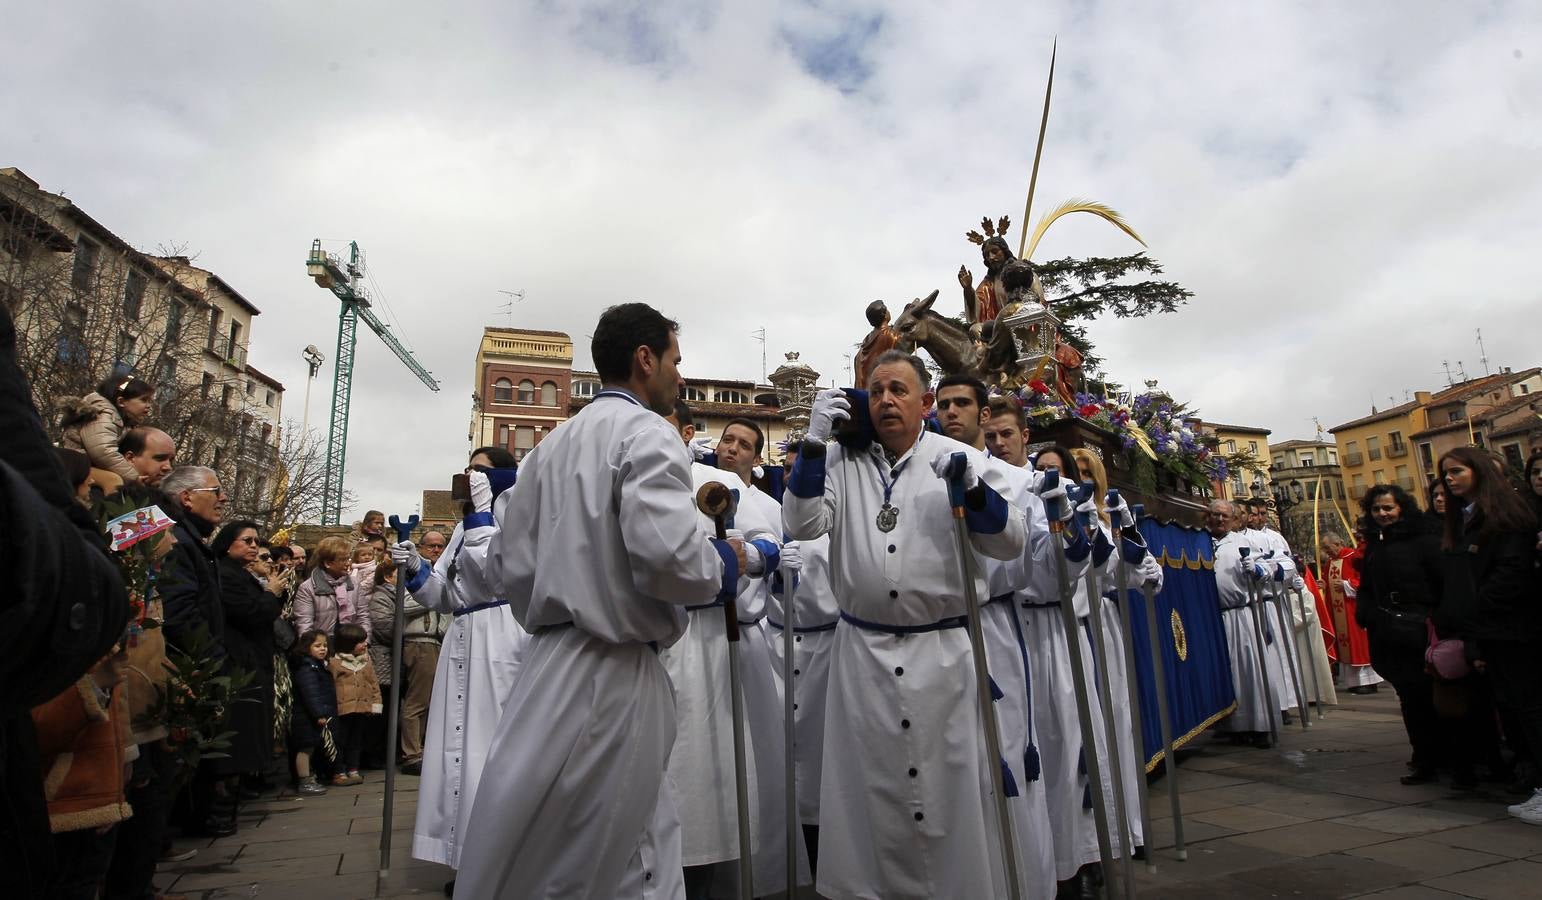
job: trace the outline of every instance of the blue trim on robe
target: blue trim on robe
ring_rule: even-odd
[[[780,546],[770,539],[760,538],[749,542],[759,551],[762,557],[763,567],[762,575],[767,575],[776,572],[780,559]]]
[[[1148,552],[1148,548],[1142,543],[1137,542],[1127,537],[1122,538],[1121,555],[1126,562],[1132,564],[1139,564],[1144,560]]]
[[[882,623],[876,623],[860,619],[842,610],[839,618],[861,629],[895,635],[910,635],[963,627],[967,626],[967,615],[950,617],[931,623],[919,625],[894,625]]]
[[[490,511],[478,511],[466,516],[463,521],[463,533],[471,530],[475,528],[495,526],[496,521],[493,515]]]
[[[427,582],[432,575],[433,565],[423,558],[417,571],[412,573],[405,583],[405,590],[415,593],[420,590]]]
[[[739,567],[737,557],[734,550],[727,541],[714,538],[710,541],[718,553],[723,563],[723,571],[722,582],[718,596],[718,603],[735,597],[737,593],[737,585],[739,574]]]
[[[988,535],[1001,533],[1005,529],[1008,519],[1008,503],[1002,496],[982,480],[965,493],[964,519],[969,530],[975,533]],[[971,496],[977,488],[980,492],[980,507],[976,507]]]
[[[494,600],[459,609],[452,610],[452,617],[458,617],[484,610],[508,605],[508,600]]]
[[[1079,563],[1085,561],[1091,553],[1092,546],[1085,533],[1078,528],[1067,528],[1064,534],[1069,536],[1065,543],[1064,553],[1067,560],[1072,562]]]
[[[1112,554],[1114,547],[1105,532],[1100,527],[1092,539],[1093,545],[1092,559],[1094,567],[1102,567]]]

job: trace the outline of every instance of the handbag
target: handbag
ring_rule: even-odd
[[[295,625],[287,616],[281,615],[273,620],[273,641],[276,650],[281,653],[286,653],[296,644],[299,636]]]
[[[1433,621],[1427,621],[1426,625],[1429,644],[1425,653],[1425,660],[1440,678],[1448,680],[1457,680],[1465,677],[1470,672],[1464,643],[1461,639],[1451,638],[1443,639],[1439,637]]]

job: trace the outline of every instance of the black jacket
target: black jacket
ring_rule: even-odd
[[[1440,536],[1435,524],[1424,516],[1416,515],[1396,522],[1368,540],[1360,571],[1361,579],[1356,598],[1356,622],[1373,633],[1385,625],[1402,626],[1408,623],[1421,624],[1438,604],[1443,577],[1440,550]]]
[[[0,543],[0,570],[6,573],[7,589],[0,595],[0,752],[0,850],[0,896],[37,896],[53,870],[52,847],[30,707],[46,702],[76,682],[121,637],[129,612],[126,594],[116,565],[107,557],[104,535],[86,510],[77,503],[31,398],[30,389],[16,361],[16,335],[7,305],[0,302],[0,448],[0,522],[8,538]]]
[[[291,722],[292,749],[316,746],[319,740],[319,729],[315,720],[326,718],[335,718],[337,714],[336,690],[333,678],[325,663],[307,655],[293,659],[292,668],[292,677],[295,699]]]
[[[1536,528],[1495,532],[1480,539],[1481,520],[1470,521],[1456,547],[1442,552],[1443,587],[1434,620],[1442,635],[1498,641],[1525,641],[1542,637],[1542,605],[1536,567]]]
[[[201,627],[206,628],[212,641],[210,652],[216,659],[225,657],[225,617],[220,592],[220,584],[213,555],[204,540],[207,527],[187,513],[174,509],[167,512],[179,521],[172,532],[177,542],[164,561],[159,583],[159,592],[163,602],[165,639],[171,644],[185,651],[189,637]]]
[[[228,663],[255,674],[250,691],[232,707],[228,729],[235,731],[224,768],[227,772],[250,772],[264,769],[271,754],[272,744],[273,662],[273,622],[281,612],[282,600],[269,592],[237,561],[227,556],[218,561],[221,603],[224,614],[224,640]]]

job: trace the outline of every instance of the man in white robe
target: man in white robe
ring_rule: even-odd
[[[604,388],[580,413],[553,430],[523,461],[518,482],[493,508],[500,527],[481,559],[464,554],[461,565],[482,565],[485,583],[508,600],[515,617],[532,635],[474,799],[457,888],[463,896],[475,898],[684,898],[678,822],[664,773],[677,728],[672,689],[656,648],[674,643],[685,629],[683,608],[734,589],[745,560],[742,542],[708,540],[694,506],[688,452],[665,419],[680,388],[677,325],[643,303],[628,303],[606,309],[595,329],[591,352]]]
[[[999,747],[985,747],[978,708],[961,573],[965,564],[956,537],[946,477],[957,453],[964,457],[965,522],[973,549],[1000,560],[1016,559],[1026,543],[1023,517],[1011,515],[1005,479],[985,465],[983,454],[946,436],[923,432],[922,417],[933,401],[924,364],[914,356],[893,351],[881,355],[869,377],[867,409],[875,437],[868,447],[826,447],[837,421],[851,417],[851,403],[840,390],[820,393],[784,499],[784,521],[794,541],[830,534],[832,578],[841,612],[831,657],[821,800],[819,894],[834,900],[1004,896],[1005,888],[990,771],[1000,765]],[[974,568],[976,596],[988,596],[984,573]]]
[[[1226,635],[1237,706],[1236,711],[1215,725],[1218,731],[1229,732],[1262,748],[1270,747],[1270,733],[1277,730],[1282,721],[1278,705],[1269,703],[1272,686],[1281,682],[1277,656],[1272,653],[1260,654],[1254,604],[1251,599],[1249,585],[1258,583],[1262,577],[1262,566],[1250,560],[1244,565],[1244,556],[1253,557],[1255,550],[1237,527],[1241,515],[1231,500],[1214,500],[1207,511],[1207,527],[1214,541],[1213,570],[1216,581],[1223,625]]]
[[[1287,581],[1292,582],[1299,579],[1287,545],[1282,538],[1276,543],[1277,534],[1267,528],[1267,507],[1261,499],[1236,501],[1241,522],[1241,532],[1251,549],[1248,558],[1264,567],[1264,577],[1256,582],[1256,589],[1260,598],[1259,613],[1269,624],[1269,640],[1266,645],[1274,660],[1274,671],[1279,672],[1279,679],[1273,686],[1275,702],[1282,712],[1282,722],[1290,721],[1287,711],[1299,706],[1291,665],[1295,641],[1282,638],[1286,633],[1279,611],[1284,608],[1279,602]],[[1292,627],[1288,633],[1293,637],[1295,632]]]

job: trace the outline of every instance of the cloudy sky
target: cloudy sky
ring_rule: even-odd
[[[475,351],[482,325],[506,323],[498,290],[525,290],[512,324],[570,333],[586,366],[588,333],[604,305],[642,298],[680,319],[687,375],[758,379],[763,326],[773,369],[786,349],[840,379],[871,299],[902,302],[940,287],[944,312],[961,310],[954,273],[979,255],[961,236],[984,215],[1020,218],[1052,39],[1060,39],[1056,91],[1034,215],[1072,195],[1103,200],[1123,212],[1194,300],[1175,315],[1092,325],[1111,376],[1132,385],[1150,377],[1213,420],[1268,426],[1275,440],[1312,437],[1314,415],[1327,427],[1444,382],[1443,360],[1481,374],[1474,329],[1482,328],[1491,367],[1542,364],[1542,294],[1535,266],[1542,240],[1542,8],[1533,2],[1113,3],[648,2],[143,4],[54,2],[10,9],[0,62],[0,165],[16,165],[144,249],[180,242],[260,306],[250,359],[286,384],[286,413],[298,419],[305,389],[300,349],[313,342],[330,358],[312,394],[313,421],[328,402],[338,304],[303,275],[310,239],[359,240],[394,320],[445,389],[432,395],[368,332],[359,337],[347,482],[362,504],[405,513],[464,464]],[[1038,257],[1126,253],[1133,245],[1104,223],[1070,219],[1052,229]]]

